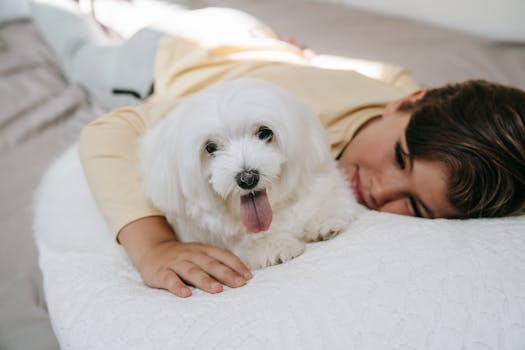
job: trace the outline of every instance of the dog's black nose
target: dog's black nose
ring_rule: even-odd
[[[258,183],[259,179],[259,173],[257,170],[251,169],[250,170],[246,170],[238,173],[235,178],[237,183],[241,188],[246,189],[251,189],[255,187]]]

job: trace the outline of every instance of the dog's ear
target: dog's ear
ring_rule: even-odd
[[[218,116],[219,110],[218,100],[222,97],[219,91],[208,89],[184,98],[170,116],[173,121],[170,127],[174,128],[171,138],[176,138],[176,148],[173,153],[173,157],[176,158],[177,171],[180,194],[183,201],[181,209],[185,210],[188,215],[202,216],[202,212],[210,212],[217,203],[210,186],[205,167],[206,160],[211,156],[205,150],[207,142],[218,129],[220,124]]]
[[[202,162],[203,145],[205,144],[210,126],[202,115],[208,115],[208,103],[202,103],[207,96],[202,93],[185,99],[161,121],[147,132],[140,141],[139,148],[140,165],[145,192],[155,206],[165,213],[184,213],[192,215],[188,211],[200,211],[196,215],[202,215],[203,210],[208,210],[207,206],[213,206],[213,201],[208,197],[213,197],[210,193],[210,187],[203,175]]]
[[[178,160],[180,188],[182,194],[185,201],[184,205],[185,211],[200,211],[187,214],[191,215],[200,216],[204,212],[212,211],[213,207],[217,205],[215,196],[213,194],[209,181],[208,173],[205,166],[211,156],[205,150],[206,144],[209,136],[207,131],[209,127],[206,123],[200,123],[204,120],[194,120],[190,123],[185,123],[184,127],[180,129],[180,139],[179,146],[176,151],[176,156]]]
[[[284,109],[283,115],[286,116],[288,123],[287,127],[289,136],[285,138],[287,150],[294,153],[289,154],[289,158],[296,158],[302,160],[300,167],[304,171],[313,171],[330,159],[329,148],[329,143],[324,129],[319,119],[315,114],[313,110],[297,97],[293,96],[284,96],[287,98],[283,101]]]

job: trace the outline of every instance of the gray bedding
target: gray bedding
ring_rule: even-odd
[[[66,81],[53,56],[41,40],[29,21],[16,21],[0,25],[0,189],[0,219],[1,223],[0,268],[0,349],[58,349],[46,312],[37,263],[36,250],[32,240],[31,225],[31,208],[33,191],[49,162],[65,147],[75,141],[82,126],[102,113],[82,88]]]
[[[0,269],[0,349],[58,349],[47,317],[38,269],[36,251],[32,241],[31,224],[32,193],[49,162],[77,138],[80,128],[89,121],[99,116],[103,111],[82,88],[66,80],[52,55],[42,42],[30,21],[14,21],[0,24],[0,216],[1,224]],[[212,0],[206,1],[188,1],[191,7],[214,6],[228,6],[245,10],[267,23],[284,37],[292,36],[320,53],[333,54],[393,63],[408,68],[423,85],[431,86],[471,78],[483,78],[517,86],[525,89],[525,45],[496,42],[413,22],[380,16],[337,5],[312,3],[297,0],[281,1]]]

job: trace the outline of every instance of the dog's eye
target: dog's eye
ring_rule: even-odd
[[[260,140],[263,140],[267,142],[271,141],[273,137],[273,131],[267,127],[263,126],[259,128],[256,134]]]
[[[209,141],[205,146],[206,151],[210,154],[213,154],[216,150],[217,152],[218,147],[216,143]]]

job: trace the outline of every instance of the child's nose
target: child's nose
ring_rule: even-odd
[[[409,192],[409,188],[407,178],[402,174],[389,173],[382,176],[379,174],[372,177],[371,181],[370,194],[372,201],[377,208],[381,208],[391,202],[397,201],[406,197]]]

